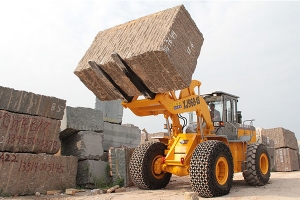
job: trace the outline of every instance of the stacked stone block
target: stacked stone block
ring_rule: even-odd
[[[275,168],[275,171],[298,171],[299,169],[299,162],[298,157],[299,159],[299,154],[294,150],[290,148],[279,148],[275,150],[276,152],[275,164],[276,163],[274,170]]]
[[[102,111],[89,108],[79,107],[73,107],[67,106],[66,113],[63,118],[62,123],[60,137],[62,139],[62,143],[61,154],[68,156],[73,156],[77,157],[78,161],[78,168],[76,178],[76,184],[82,186],[87,187],[91,187],[95,186],[100,182],[107,182],[107,175],[106,171],[107,163],[107,156],[103,149],[103,131],[104,127],[103,120],[103,115]]]
[[[123,146],[118,148],[112,147],[109,150],[109,162],[111,171],[111,175],[114,182],[116,182],[120,179],[124,181],[124,185],[125,187],[132,186],[133,184],[129,171],[129,167],[130,159],[134,150],[134,148],[126,147],[127,146]]]
[[[13,112],[18,113],[22,113],[30,115],[40,116],[54,119],[61,120],[64,114],[64,110],[66,106],[66,101],[55,97],[46,96],[29,92],[17,90],[10,88],[0,86],[0,110],[4,110]]]
[[[84,186],[86,187],[90,185],[96,186],[99,182],[108,183],[107,163],[107,158],[106,154],[103,150],[102,146],[103,138],[103,134],[91,131],[82,131],[70,136],[62,141],[62,147],[61,151],[62,155],[70,155],[78,157],[78,169],[76,177],[76,181],[77,185]]]
[[[28,195],[36,193],[34,192],[46,193],[47,190],[62,189],[69,187],[76,187],[75,182],[77,167],[77,157],[71,157],[54,156],[59,150],[61,145],[59,136],[61,121],[67,101],[58,98],[41,95],[0,86],[0,158],[2,161],[0,164],[1,173],[0,178],[0,187],[1,195]]]
[[[281,127],[277,127],[279,128],[263,129],[261,131],[262,143],[264,143],[268,148],[274,152],[274,170],[277,171],[292,171],[299,170],[299,162],[298,158],[299,150],[297,142],[295,135],[292,131],[285,129]]]
[[[106,122],[116,124],[122,124],[123,110],[122,101],[120,100],[102,101],[97,98],[96,97],[95,109],[100,110],[103,112],[103,121]]]
[[[112,100],[121,99],[126,100],[120,92],[114,87],[97,67],[91,67],[87,61],[95,61],[128,96],[142,95],[140,92],[124,73],[119,64],[112,59],[111,54],[116,52],[121,56],[130,67],[132,71],[136,74],[153,93],[161,93],[173,90],[178,90],[188,87],[197,64],[197,60],[204,40],[202,34],[197,27],[195,23],[183,5],[168,9],[110,28],[98,33],[90,47],[79,63],[74,72],[85,85],[89,89],[101,100]]]
[[[122,125],[103,122],[103,118],[102,111],[89,108],[74,108],[67,106],[65,117],[63,118],[61,136],[62,140],[61,155],[74,156],[78,158],[78,169],[76,177],[76,182],[78,185],[87,187],[96,186],[100,183],[104,183],[110,181],[109,173],[108,153],[110,147],[119,147],[123,145],[135,147],[139,144],[140,140],[141,132],[139,128],[132,125]]]
[[[0,167],[1,171],[0,176],[0,185],[1,191],[0,195],[28,195],[33,194],[37,192],[45,194],[48,190],[62,190],[67,188],[71,188],[76,186],[75,180],[77,168],[77,161],[76,157],[58,156],[43,154],[19,153],[0,152],[0,161],[1,159]]]
[[[60,121],[55,119],[48,118],[23,114],[15,113],[3,110],[0,110],[0,151],[15,152],[22,152],[43,153],[47,153],[52,154],[56,153],[59,149],[61,144],[59,139],[60,125]]]
[[[62,120],[60,137],[63,141],[63,139],[79,132],[80,131],[92,131],[100,133],[102,133],[104,124],[103,123],[103,112],[101,111],[90,108],[80,107],[73,107],[67,106],[66,109],[65,115],[64,115]]]
[[[141,130],[137,127],[131,124],[123,124],[121,125],[104,122],[104,129],[103,133],[104,137],[103,143],[103,147],[105,151],[108,151],[110,147],[119,147],[123,145],[125,145],[129,147],[136,147],[140,144],[141,136]]]
[[[77,173],[76,180],[77,185],[82,186],[88,188],[95,188],[105,184],[109,183],[109,177],[107,165],[108,165],[107,161],[97,160],[83,160],[79,162],[78,163],[78,169]]]
[[[77,157],[79,161],[84,160],[90,159],[91,160],[100,160],[104,152],[103,149],[102,145],[103,141],[103,135],[104,134],[91,131],[81,131],[68,137],[68,139],[63,140],[62,143],[61,153],[65,155],[72,155]]]

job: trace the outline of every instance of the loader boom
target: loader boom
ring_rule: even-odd
[[[178,98],[175,96],[175,91],[167,92],[169,93],[156,94],[154,99],[146,99],[148,98],[139,99],[136,95],[131,102],[122,102],[123,107],[128,108],[137,116],[146,116],[163,114],[165,118],[171,118],[172,122],[172,134],[175,138],[178,134],[183,132],[182,127],[179,120],[178,114],[182,113],[186,113],[195,111],[197,116],[207,124],[204,128],[204,135],[210,134],[213,129],[213,126],[208,108],[208,106],[203,98],[199,95],[194,92],[195,88],[198,87],[198,92],[200,88],[201,82],[196,80],[193,80],[188,88],[181,90]]]

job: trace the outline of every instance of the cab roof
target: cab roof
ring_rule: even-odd
[[[239,97],[222,91],[214,91],[214,92],[207,94],[200,95],[204,97],[209,96],[223,96],[224,95],[238,99]]]

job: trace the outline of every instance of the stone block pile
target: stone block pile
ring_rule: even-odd
[[[151,92],[156,93],[161,93],[185,88],[190,85],[192,76],[196,67],[198,58],[204,40],[202,34],[197,27],[195,23],[183,5],[181,5],[149,15],[128,22],[99,32],[81,60],[74,72],[85,85],[89,89],[101,100],[107,100],[126,99],[105,76],[105,73],[109,75],[114,83],[119,87],[129,96],[143,95],[124,73],[121,65],[112,58],[111,54],[117,52],[129,66],[132,71],[139,77]],[[97,65],[90,66],[88,61],[94,61]],[[99,71],[99,66],[106,72]]]
[[[268,148],[269,149],[273,149],[274,153],[274,170],[277,171],[295,171],[299,170],[299,151],[298,147],[297,140],[294,133],[292,131],[285,129],[281,127],[277,127],[279,128],[263,129],[261,131],[262,143],[264,143]]]
[[[94,109],[79,107],[75,108],[67,106],[65,115],[62,121],[62,127],[61,135],[62,143],[61,154],[67,156],[75,156],[78,160],[78,169],[76,177],[76,183],[78,185],[90,188],[95,187],[100,184],[108,183],[111,179],[109,171],[108,152],[111,147],[119,147],[123,145],[135,147],[139,144],[140,138],[140,129],[132,125],[122,125],[103,122],[103,116],[102,111]]]
[[[33,93],[0,86],[0,167],[1,171],[0,180],[0,187],[1,195],[29,195],[37,192],[41,193],[45,193],[49,190],[62,190],[69,187],[76,187],[77,158],[70,156],[54,156],[59,150],[61,146],[59,137],[61,120],[63,116],[66,104],[65,100]]]
[[[73,156],[77,157],[78,161],[76,180],[76,184],[81,186],[88,187],[95,185],[98,181],[106,181],[105,171],[105,167],[107,163],[107,156],[104,155],[103,146],[103,131],[104,127],[103,120],[103,115],[102,111],[90,108],[78,107],[74,107],[66,106],[66,113],[62,120],[62,124],[60,136],[62,142],[61,155],[69,156]]]

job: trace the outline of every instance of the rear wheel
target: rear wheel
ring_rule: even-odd
[[[247,151],[247,159],[246,168],[244,172],[243,173],[244,179],[249,185],[256,186],[260,186],[264,185],[269,181],[270,175],[270,161],[267,149],[265,145],[256,143],[257,144],[252,144],[248,146]]]
[[[163,143],[157,142],[151,142],[142,144],[135,149],[132,156],[130,161],[129,168],[130,174],[134,185],[141,189],[160,189],[166,187],[170,180],[172,174],[168,173],[162,171],[161,166],[162,162],[162,158],[164,155],[164,151],[167,147]]]
[[[232,185],[233,175],[233,161],[232,156],[230,150],[226,144],[220,141],[211,140],[202,143],[197,146],[192,155],[190,166],[190,171],[192,190],[198,194],[203,197],[213,197],[220,196],[228,194],[230,190]]]

